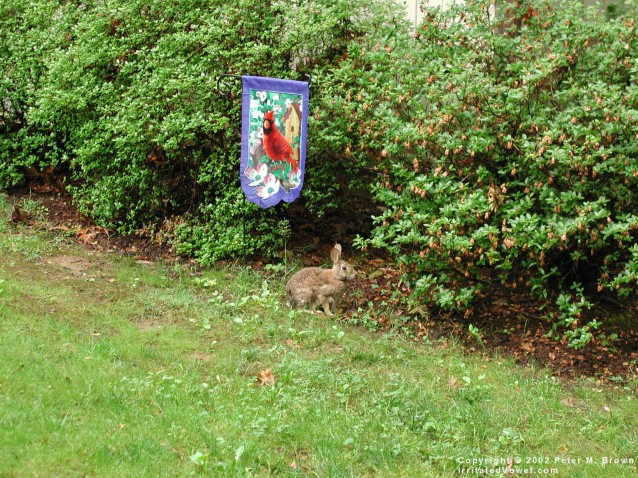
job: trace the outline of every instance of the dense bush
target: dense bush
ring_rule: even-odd
[[[0,159],[6,166],[0,174],[0,188],[17,184],[32,167],[41,171],[57,165],[69,168],[68,188],[81,210],[102,224],[126,232],[171,216],[180,216],[176,233],[179,251],[196,255],[202,262],[263,250],[275,250],[284,237],[287,225],[281,210],[264,212],[244,201],[239,185],[240,97],[221,97],[217,91],[216,77],[226,72],[296,79],[304,73],[317,71],[316,85],[321,85],[321,69],[341,60],[349,42],[392,20],[392,2],[342,1],[321,0],[290,2],[273,0],[264,2],[203,0],[78,2],[66,1],[51,2],[19,0],[3,3],[0,27],[3,52],[2,68],[3,130]],[[316,215],[338,206],[349,195],[339,166],[330,164],[331,156],[311,145],[307,163],[309,172],[304,193],[309,209]]]
[[[575,346],[587,340],[589,331],[579,321],[596,294],[634,295],[638,268],[638,84],[638,43],[636,22],[617,8],[612,16],[584,10],[578,0],[549,1],[535,0],[505,1],[469,0],[447,12],[427,10],[423,23],[410,35],[400,2],[359,0],[263,1],[179,0],[144,2],[137,0],[94,2],[18,0],[0,5],[0,94],[2,110],[0,121],[0,188],[18,184],[30,171],[68,170],[68,187],[81,209],[102,224],[128,231],[167,219],[179,250],[204,262],[278,248],[290,229],[284,206],[263,212],[245,201],[238,182],[240,98],[218,96],[216,85],[218,74],[233,73],[294,78],[309,72],[313,78],[307,176],[302,196],[310,221],[334,209],[347,216],[358,199],[373,193],[384,213],[375,218],[375,231],[358,244],[391,250],[410,274],[415,299],[451,309],[471,310],[473,303],[498,286],[524,288],[555,305],[553,318],[559,326],[568,326]]]
[[[575,2],[563,1],[557,9],[551,1],[498,2],[498,18],[487,1],[472,1],[446,12],[431,9],[413,36],[389,35],[383,43],[351,45],[347,59],[331,80],[335,93],[332,108],[322,113],[344,133],[334,141],[356,162],[365,162],[380,173],[374,194],[388,209],[375,219],[376,229],[371,237],[359,239],[360,245],[386,248],[396,254],[412,274],[415,298],[453,309],[470,310],[474,301],[499,284],[529,289],[545,299],[557,300],[574,314],[559,314],[561,325],[576,326],[583,307],[568,307],[585,300],[583,294],[612,291],[622,296],[635,291],[638,268],[638,41],[635,19],[609,21]]]
[[[46,60],[48,54],[66,42],[66,25],[61,21],[51,21],[56,17],[60,2],[24,2],[1,2],[0,7],[0,162],[0,187],[12,186],[21,182],[25,174],[33,170],[41,170],[57,166],[64,154],[60,151],[62,139],[57,131],[29,120],[29,112],[34,106],[46,72]]]

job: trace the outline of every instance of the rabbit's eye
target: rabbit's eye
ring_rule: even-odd
[[[342,265],[341,268],[344,272],[345,271],[347,270],[347,267],[344,265]]]

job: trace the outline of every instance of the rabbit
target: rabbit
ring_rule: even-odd
[[[348,262],[341,260],[342,246],[337,243],[333,248],[330,255],[333,265],[331,270],[318,267],[313,267],[301,269],[291,277],[286,286],[288,305],[294,308],[307,307],[313,310],[321,305],[326,316],[332,316],[331,306],[336,309],[336,303],[340,298],[346,286],[346,281],[352,280],[356,275],[356,271]]]

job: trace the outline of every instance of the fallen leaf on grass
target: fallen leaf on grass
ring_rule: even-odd
[[[298,343],[291,339],[287,339],[285,342],[287,346],[295,348],[302,348],[303,346],[302,344]]]
[[[259,386],[275,385],[276,379],[274,375],[272,373],[271,369],[266,369],[258,373],[258,377]]]

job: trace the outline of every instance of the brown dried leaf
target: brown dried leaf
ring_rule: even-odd
[[[287,339],[285,342],[287,346],[294,348],[302,348],[303,346],[303,345],[299,343],[294,341],[291,339]]]
[[[108,235],[108,231],[104,228],[100,226],[89,226],[79,230],[76,234],[76,240],[88,245],[92,245],[96,244],[96,237],[101,234]]]
[[[272,373],[271,369],[266,369],[264,370],[259,372],[258,377],[259,386],[275,385],[276,379],[274,375]]]
[[[28,223],[29,221],[29,217],[28,213],[27,213],[21,209],[16,205],[11,215],[11,222],[15,224],[20,223]]]

